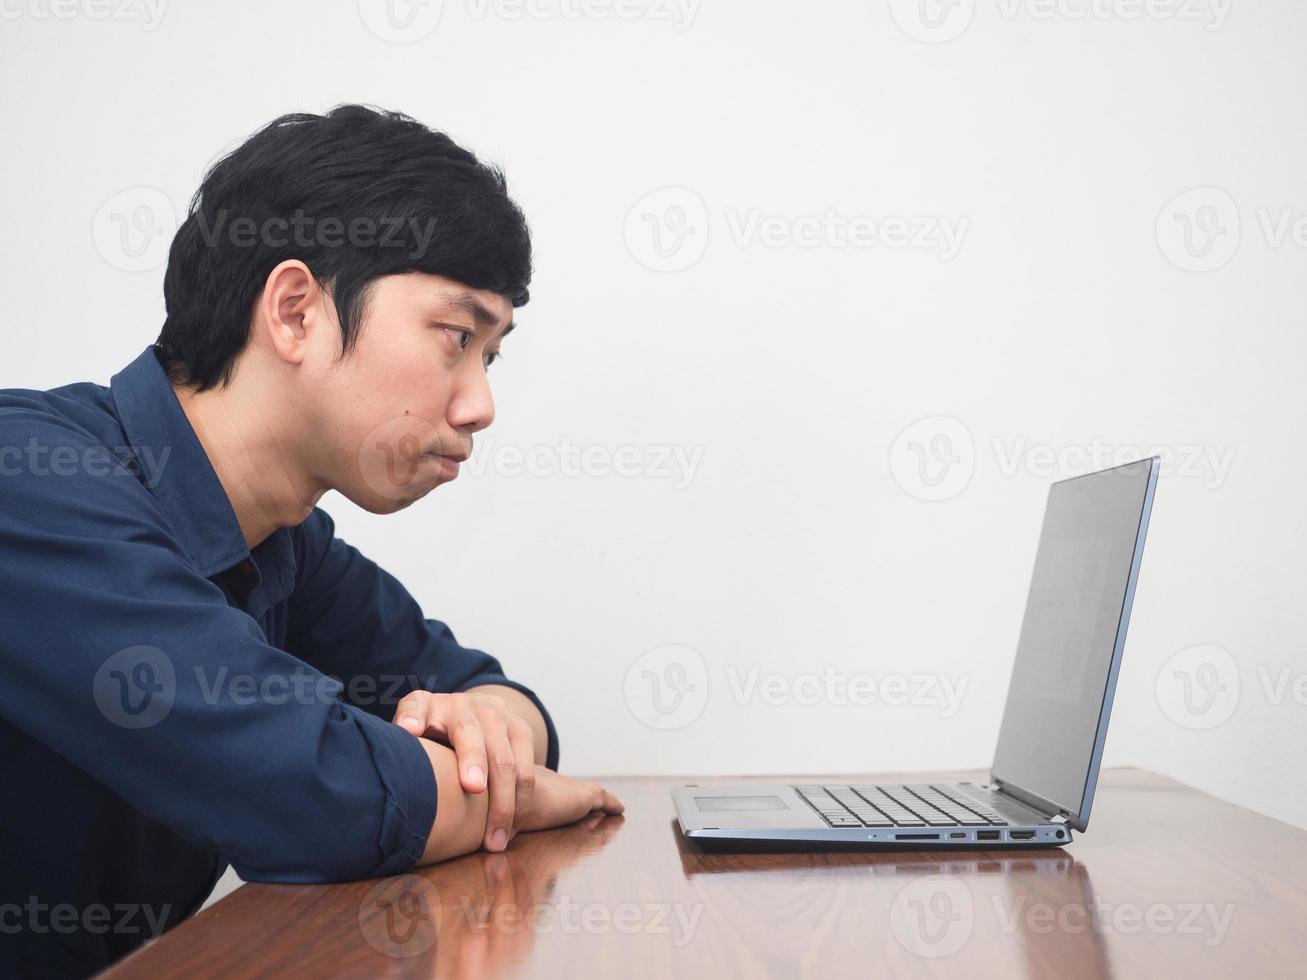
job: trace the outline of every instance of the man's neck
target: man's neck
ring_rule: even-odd
[[[174,384],[175,393],[234,510],[247,546],[252,549],[280,528],[294,526],[305,521],[325,490],[299,469],[298,441],[282,427],[287,420],[282,412],[260,402],[256,393],[236,379],[226,387],[198,392]]]

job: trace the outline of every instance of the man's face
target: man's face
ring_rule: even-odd
[[[326,458],[321,463],[328,483],[357,505],[375,514],[400,510],[458,475],[458,462],[472,451],[473,434],[491,425],[495,410],[486,371],[511,327],[512,305],[505,297],[483,290],[474,290],[452,280],[422,273],[386,276],[374,282],[356,346],[341,360],[315,355],[321,387],[313,413],[322,430]]]

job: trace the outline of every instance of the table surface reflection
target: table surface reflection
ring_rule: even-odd
[[[246,885],[109,971],[109,977],[293,976],[478,978],[499,976],[822,977],[856,975],[1008,977],[1302,976],[1307,968],[1307,833],[1140,769],[1104,771],[1089,830],[1064,849],[1029,851],[712,853],[680,838],[668,791],[686,778],[605,778],[628,806],[622,817],[593,817],[571,827],[520,836],[505,855],[480,853],[395,878],[331,885]],[[791,781],[861,782],[984,777],[982,772],[798,777]]]

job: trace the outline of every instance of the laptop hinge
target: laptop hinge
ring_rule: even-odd
[[[1069,814],[1065,810],[1034,794],[1019,790],[1014,791],[1003,785],[1001,780],[991,777],[990,783],[985,784],[982,788],[1007,796],[1023,804],[1044,814],[1051,822],[1061,824],[1069,824]]]

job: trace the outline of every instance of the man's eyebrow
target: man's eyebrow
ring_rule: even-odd
[[[469,313],[480,326],[492,326],[498,322],[498,317],[466,291],[461,291],[450,296],[447,301],[452,306],[462,311]],[[500,335],[501,339],[506,336],[516,327],[516,323],[510,320]]]

